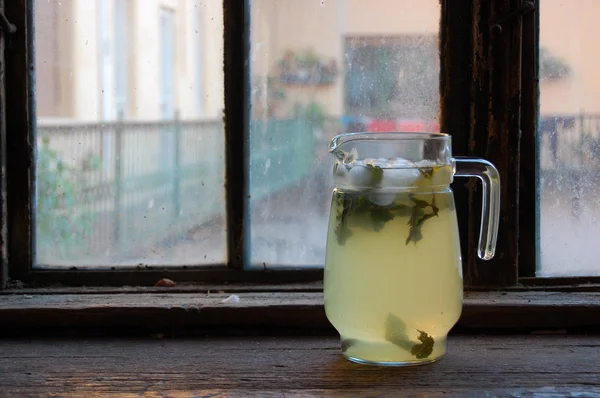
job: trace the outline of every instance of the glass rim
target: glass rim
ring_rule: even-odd
[[[340,145],[357,140],[380,141],[411,141],[415,142],[424,141],[451,141],[451,135],[446,133],[424,132],[410,132],[394,131],[392,132],[358,132],[338,134],[333,138],[329,147],[329,151],[331,152],[338,148]]]

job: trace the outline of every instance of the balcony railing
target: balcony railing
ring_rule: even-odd
[[[50,265],[85,264],[137,264],[147,251],[163,243],[184,240],[189,232],[201,228],[224,231],[225,196],[224,191],[224,128],[220,121],[174,121],[154,123],[121,122],[97,124],[38,125],[37,176],[37,233],[38,263]],[[298,183],[309,175],[314,164],[316,142],[311,125],[303,120],[252,121],[250,184],[254,203]]]

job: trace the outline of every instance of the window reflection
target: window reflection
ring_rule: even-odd
[[[169,0],[147,1],[123,0],[35,0],[35,17],[37,132],[37,260],[42,266],[136,266],[148,264],[197,264],[225,262],[223,135],[222,3],[214,0]]]
[[[252,265],[260,267],[323,265],[324,261],[327,223],[330,197],[333,188],[327,144],[337,133],[355,131],[437,131],[439,61],[437,44],[440,12],[439,0],[251,0],[251,94],[252,108],[250,131],[250,254]]]
[[[546,0],[540,3],[540,115],[538,137],[540,164],[540,261],[538,265],[538,276],[557,276],[600,275],[600,267],[596,261],[599,251],[596,242],[600,236],[600,209],[598,195],[600,164],[600,83],[596,61],[598,57],[596,34],[598,27],[596,15],[600,12],[600,2],[593,0],[580,0],[576,5],[558,0]]]

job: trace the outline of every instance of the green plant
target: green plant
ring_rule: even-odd
[[[296,56],[296,61],[299,66],[305,68],[312,68],[318,66],[320,62],[319,56],[311,49],[308,49]]]
[[[326,117],[325,112],[323,108],[318,102],[313,101],[305,105],[299,104],[295,105],[293,113],[294,118],[304,120],[308,123],[314,128],[321,128],[323,125]]]
[[[278,73],[280,81],[285,84],[332,84],[338,74],[338,70],[336,62],[333,58],[329,59],[319,56],[313,49],[309,49],[296,53],[288,49],[277,64],[279,69]]]
[[[37,182],[36,219],[36,231],[38,248],[43,251],[48,251],[54,256],[65,257],[71,249],[81,244],[85,231],[89,226],[91,218],[85,211],[78,207],[77,198],[77,190],[80,180],[79,175],[99,167],[100,160],[94,156],[89,156],[82,161],[81,166],[77,168],[70,166],[63,161],[59,153],[50,147],[50,140],[48,136],[44,136],[37,150],[36,165]]]
[[[566,62],[550,53],[548,49],[541,47],[539,50],[539,71],[541,80],[556,80],[570,76],[572,72],[570,66]]]
[[[252,91],[253,99],[252,97],[253,108],[256,112],[258,108],[258,112],[265,111],[268,116],[271,117],[275,114],[278,108],[286,99],[286,94],[284,90],[280,85],[277,79],[271,76],[256,76],[252,78],[253,86]],[[264,102],[266,102],[266,109],[262,109],[260,105]]]

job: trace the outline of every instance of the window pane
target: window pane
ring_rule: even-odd
[[[598,67],[598,41],[595,32],[599,31],[597,17],[600,12],[600,3],[596,0],[578,0],[576,4],[560,0],[544,0],[540,5],[540,118],[538,136],[540,163],[540,260],[538,266],[538,276],[553,276],[600,275],[600,265],[597,260],[600,253],[600,204],[598,200],[600,168],[600,78]]]
[[[262,267],[322,265],[324,261],[327,224],[332,189],[331,166],[327,151],[328,143],[337,133],[355,131],[437,131],[439,62],[438,53],[438,37],[440,10],[439,0],[251,0],[251,95],[252,109],[250,127],[250,257],[252,266]]]
[[[223,93],[222,2],[212,0],[156,0],[152,1],[118,0],[35,0],[35,29],[37,88],[37,211],[36,215],[37,261],[40,266],[135,266],[149,264],[174,265],[224,263],[226,259],[224,212],[224,138],[222,121]]]

